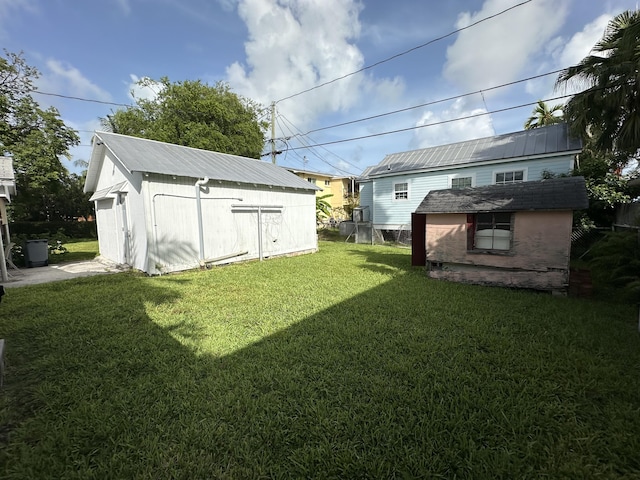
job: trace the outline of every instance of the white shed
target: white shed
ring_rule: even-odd
[[[318,187],[271,163],[248,158],[111,133],[96,132],[84,190],[92,195],[91,200],[95,202],[100,255],[109,260],[152,274],[158,274],[216,264],[317,251],[315,192]]]

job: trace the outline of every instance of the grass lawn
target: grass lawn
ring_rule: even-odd
[[[0,394],[0,477],[14,479],[199,478],[640,478],[640,344],[635,307],[509,290],[447,283],[427,279],[422,269],[412,268],[408,249],[321,241],[320,253],[151,278],[132,272],[10,289],[0,305],[0,335],[7,343],[5,386]]]
[[[72,240],[64,243],[64,246],[67,252],[61,253],[49,253],[49,263],[54,264],[66,262],[86,260],[93,260],[98,254],[99,249],[98,244],[98,240]]]

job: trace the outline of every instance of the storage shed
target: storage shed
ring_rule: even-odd
[[[116,263],[126,265],[150,274],[158,274],[217,264],[318,251],[315,218],[315,192],[318,187],[271,163],[248,158],[111,133],[97,132],[93,140],[93,149],[86,178],[85,192],[93,193],[91,201],[95,202],[100,255]]]
[[[469,188],[431,191],[414,213],[426,216],[426,240],[425,245],[429,277],[461,282],[564,292],[568,286],[573,210],[587,208],[588,202],[584,177],[566,177],[546,180]]]

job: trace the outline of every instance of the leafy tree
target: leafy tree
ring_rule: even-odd
[[[259,158],[264,144],[264,133],[267,125],[259,120],[260,109],[257,103],[233,93],[227,84],[219,82],[213,86],[197,81],[170,82],[168,78],[164,77],[159,81],[144,79],[138,83],[142,86],[151,86],[159,92],[154,100],[138,98],[135,106],[117,111],[102,120],[103,126],[113,132],[156,140],[181,145],[255,158]]]
[[[331,205],[326,199],[333,196],[333,194],[328,194],[321,196],[316,196],[316,219],[317,223],[321,223],[325,218],[329,218],[331,215]]]
[[[565,116],[576,133],[586,138],[592,138],[595,149],[609,156],[610,161],[617,167],[623,167],[631,158],[636,156],[640,147],[640,76],[638,72],[640,62],[640,11],[625,11],[610,21],[601,40],[596,43],[591,53],[576,65],[566,69],[560,74],[555,88],[572,84],[585,89],[571,98],[564,109]]]
[[[42,220],[58,218],[52,200],[56,196],[64,195],[64,187],[68,177],[68,172],[61,162],[60,157],[69,157],[69,147],[79,144],[79,138],[76,132],[64,124],[55,108],[42,109],[31,96],[34,89],[33,82],[40,75],[36,69],[27,65],[21,54],[14,54],[5,51],[6,58],[0,57],[0,146],[5,154],[12,155],[18,192],[11,206],[13,219]]]
[[[563,106],[559,104],[553,106],[550,109],[545,102],[541,100],[539,100],[531,115],[524,124],[524,129],[531,129],[563,122],[564,120],[562,112]],[[558,116],[557,112],[561,112]]]

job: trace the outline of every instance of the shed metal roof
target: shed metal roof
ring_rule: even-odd
[[[504,185],[491,185],[472,188],[437,190],[431,191],[416,209],[416,213],[430,214],[439,213],[472,213],[498,211],[563,210],[577,210],[589,207],[584,177],[562,177],[551,179],[516,183]]]
[[[582,148],[580,140],[570,137],[567,124],[560,123],[554,125],[506,134],[445,145],[386,155],[384,159],[377,165],[369,167],[363,171],[361,177],[366,178],[418,171],[436,170],[448,167],[459,166],[476,163],[543,156],[578,153]]]
[[[94,138],[94,153],[104,145],[129,172],[138,172],[162,174],[195,178],[208,177],[215,180],[300,189],[305,190],[319,190],[319,188],[283,168],[271,163],[245,157],[204,150],[118,134],[103,132],[96,132]],[[89,166],[85,191],[93,191],[97,179],[98,165],[91,165],[92,161]]]

